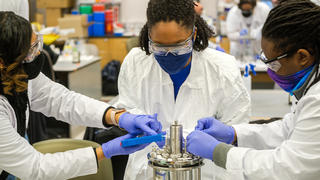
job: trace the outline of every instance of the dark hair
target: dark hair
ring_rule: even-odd
[[[17,131],[23,138],[25,134],[26,124],[26,114],[28,99],[27,90],[28,86],[27,81],[27,76],[23,69],[22,61],[25,59],[28,54],[30,48],[32,33],[32,29],[30,23],[22,17],[16,15],[12,12],[0,12],[0,66],[1,64],[0,71],[1,78],[0,89],[0,94],[6,97],[10,104],[14,110],[17,121]]]
[[[3,88],[3,93],[12,95],[12,90],[18,92],[22,92],[27,89],[27,85],[25,81],[23,81],[27,76],[24,72],[22,66],[22,62],[26,57],[30,48],[32,32],[32,29],[30,23],[22,17],[16,15],[12,12],[0,12],[0,61],[2,65],[0,66],[1,81]]]
[[[238,6],[239,9],[242,9],[242,5],[245,4],[250,4],[254,7],[255,7],[257,2],[255,1],[257,0],[240,0]]]
[[[198,15],[196,13],[194,9],[194,4],[193,0],[150,0],[148,5],[147,12],[147,22],[141,30],[139,39],[140,47],[145,50],[147,55],[150,55],[149,48],[149,30],[157,23],[162,21],[165,22],[174,21],[190,29],[196,26],[197,30],[196,40],[195,40],[193,48],[197,51],[201,51],[208,47],[208,42],[210,37],[214,36],[214,33],[203,19]]]
[[[308,0],[292,0],[283,2],[278,6],[271,10],[262,30],[262,36],[268,40],[272,41],[275,45],[274,50],[285,52],[288,51],[297,50],[301,48],[307,49],[310,53],[314,55],[316,59],[317,77],[312,85],[317,82],[320,78],[318,74],[320,54],[320,7]]]

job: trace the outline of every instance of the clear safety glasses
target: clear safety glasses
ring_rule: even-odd
[[[30,63],[34,61],[35,59],[40,53],[43,49],[43,36],[41,34],[37,33],[35,33],[37,37],[36,41],[32,44],[27,56],[23,62],[24,63]]]
[[[287,58],[286,57],[290,56],[296,52],[296,50],[292,50],[290,51],[289,51],[281,55],[271,59],[268,59],[265,55],[263,51],[261,51],[260,56],[259,55],[260,60],[266,64],[268,68],[274,71],[275,72],[277,72],[281,67],[281,65],[279,61],[277,61],[283,58]]]
[[[260,57],[260,60],[266,64],[276,61],[289,56],[291,54],[287,53],[283,54],[277,57],[270,59],[268,59],[265,55],[263,51],[261,51],[260,54],[259,59]]]
[[[164,45],[156,43],[151,40],[150,35],[149,36],[149,49],[150,53],[154,53],[154,55],[162,56],[166,56],[170,53],[174,55],[175,56],[191,53],[193,49],[193,39],[195,31],[195,28],[194,28],[192,33],[188,38],[188,39],[183,42],[176,44],[168,45]]]

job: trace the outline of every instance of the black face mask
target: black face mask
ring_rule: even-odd
[[[252,15],[252,11],[250,10],[242,10],[242,15],[247,18],[251,16]]]
[[[24,70],[28,76],[28,80],[31,80],[37,77],[40,73],[42,69],[44,63],[45,57],[43,53],[42,53],[34,59],[31,63],[24,63],[23,66]]]

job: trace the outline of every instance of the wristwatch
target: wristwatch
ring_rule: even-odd
[[[126,110],[122,108],[115,108],[111,110],[111,117],[110,117],[113,124],[118,126],[118,124],[116,120],[116,116],[117,114],[125,112]]]

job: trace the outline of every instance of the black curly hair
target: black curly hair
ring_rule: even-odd
[[[257,0],[240,0],[238,6],[239,9],[242,9],[242,5],[245,4],[251,4],[254,8],[256,6],[257,2]]]
[[[262,37],[274,43],[275,45],[274,50],[281,52],[287,52],[296,50],[301,49],[307,49],[311,54],[315,56],[316,62],[317,70],[319,69],[320,51],[320,7],[315,4],[309,0],[292,0],[280,2],[280,5],[271,10],[262,30]],[[317,71],[317,75],[312,85],[320,80],[320,76]]]
[[[139,39],[140,47],[145,51],[147,55],[150,55],[149,48],[149,32],[152,27],[157,23],[162,21],[165,22],[174,21],[186,27],[191,30],[192,30],[195,25],[197,29],[197,33],[193,48],[197,51],[201,51],[208,47],[208,42],[210,37],[216,34],[210,29],[210,28],[204,20],[198,15],[196,13],[194,9],[194,0],[150,0],[148,5],[147,12],[147,22],[142,29],[140,33]]]

